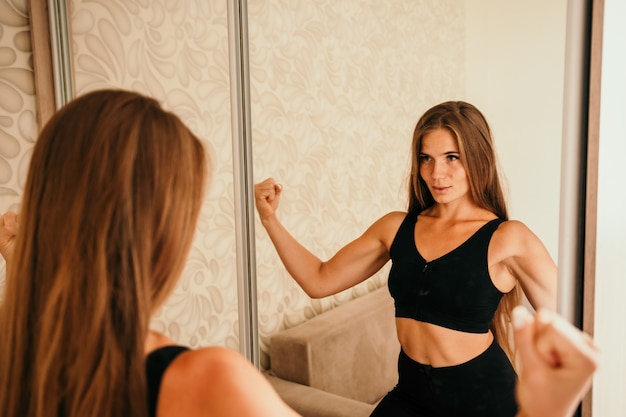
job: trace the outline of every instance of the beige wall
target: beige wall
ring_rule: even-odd
[[[558,255],[559,195],[560,184],[565,44],[567,0],[538,0],[514,1],[469,0],[467,9],[467,99],[481,108],[491,123],[503,171],[506,177],[510,207],[510,217],[523,221],[541,238],[556,262]]]

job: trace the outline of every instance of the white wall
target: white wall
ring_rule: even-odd
[[[611,417],[626,416],[626,354],[626,326],[620,320],[626,317],[626,304],[623,297],[626,292],[626,199],[624,183],[626,179],[626,165],[623,160],[626,155],[626,118],[624,103],[626,96],[626,53],[623,46],[626,35],[626,3],[622,0],[605,0],[603,48],[600,132],[597,239],[595,310],[595,338],[601,350],[601,364],[594,382],[593,395],[593,415],[597,417]]]
[[[523,221],[540,237],[556,262],[558,253],[558,232],[564,65],[565,51],[566,0],[528,0],[524,1],[498,0],[470,0],[466,2],[467,62],[466,82],[467,99],[481,109],[491,124],[501,164],[508,186],[510,217]]]

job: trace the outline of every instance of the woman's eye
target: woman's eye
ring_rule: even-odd
[[[420,155],[419,156],[419,161],[422,162],[426,162],[430,160],[430,157],[428,155],[424,155],[422,154]]]
[[[460,155],[449,155],[447,156],[448,160],[452,161],[456,161],[460,159],[459,156]]]

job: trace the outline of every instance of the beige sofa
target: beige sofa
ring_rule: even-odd
[[[270,340],[270,359],[271,367],[266,376],[284,400],[304,417],[368,417],[376,404],[397,382],[397,359],[400,349],[395,330],[393,303],[386,286],[321,314],[306,322],[273,335]]]

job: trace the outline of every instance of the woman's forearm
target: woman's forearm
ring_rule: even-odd
[[[275,215],[262,219],[262,223],[268,234],[282,262],[289,273],[294,279],[310,297],[317,298],[323,297],[329,295],[324,289],[322,283],[323,280],[321,271],[323,263],[320,259],[298,242],[284,227],[278,220]]]

